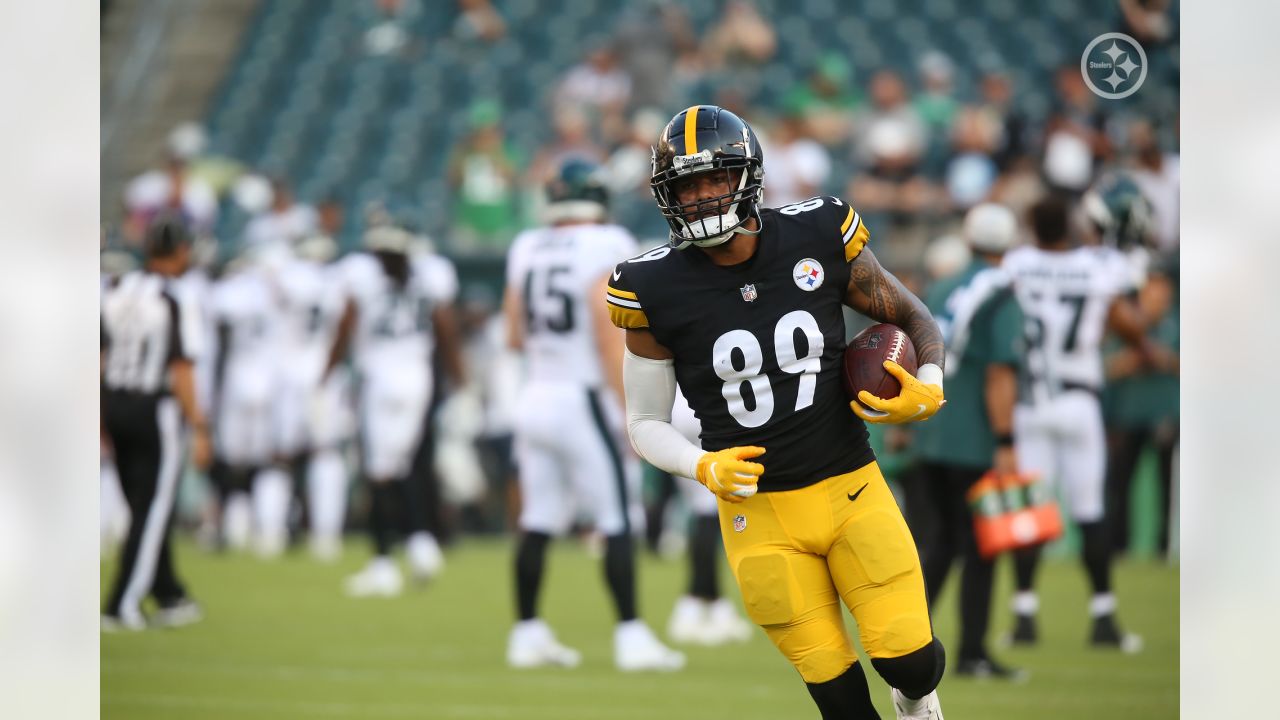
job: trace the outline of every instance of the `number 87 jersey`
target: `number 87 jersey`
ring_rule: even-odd
[[[616,266],[605,297],[613,324],[626,329],[647,329],[673,354],[677,382],[702,425],[701,444],[708,452],[743,445],[765,446],[760,492],[794,489],[859,468],[874,459],[863,423],[850,411],[839,374],[845,339],[843,308],[852,263],[869,239],[869,232],[854,209],[835,197],[819,197],[777,209],[761,209],[761,229],[756,255],[739,265],[718,266],[700,249],[656,248]]]

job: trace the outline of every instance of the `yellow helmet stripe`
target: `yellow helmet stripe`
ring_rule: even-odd
[[[698,152],[696,139],[696,121],[700,105],[695,105],[687,109],[686,113],[684,129],[685,149],[685,154],[689,156]]]

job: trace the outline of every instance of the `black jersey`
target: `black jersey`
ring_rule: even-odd
[[[616,266],[606,297],[613,322],[621,328],[647,328],[673,353],[677,382],[702,425],[701,443],[708,452],[746,444],[764,447],[768,452],[756,460],[766,468],[758,486],[761,492],[793,489],[857,469],[874,460],[865,426],[851,411],[839,376],[846,333],[842,307],[849,279],[849,265],[868,241],[869,233],[854,209],[835,197],[817,197],[794,205],[761,211],[762,228],[754,257],[735,266],[717,266],[699,249],[656,248]]]

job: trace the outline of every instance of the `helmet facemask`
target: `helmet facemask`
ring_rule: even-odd
[[[713,247],[728,241],[736,233],[756,234],[760,229],[748,230],[743,226],[752,218],[759,220],[759,205],[762,200],[761,170],[759,162],[750,158],[728,157],[716,158],[714,162],[709,151],[692,162],[680,163],[685,157],[677,157],[674,167],[655,177],[652,183],[653,192],[659,208],[671,227],[670,244],[681,250],[692,244],[701,247]],[[708,173],[728,173],[730,192],[681,204],[676,188],[680,181]]]

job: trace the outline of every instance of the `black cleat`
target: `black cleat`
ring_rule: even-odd
[[[1127,654],[1138,653],[1142,648],[1143,642],[1141,637],[1135,634],[1124,632],[1120,630],[1113,614],[1096,616],[1093,620],[1090,643],[1093,647],[1103,649],[1118,649]]]
[[[1014,646],[1024,646],[1028,647],[1036,645],[1038,641],[1038,631],[1035,616],[1029,615],[1015,614],[1015,621],[1014,628],[1009,637],[1009,645]]]
[[[960,658],[954,669],[955,675],[977,679],[985,679],[989,678],[1017,683],[1028,679],[1029,673],[1022,669],[1005,666],[997,662],[988,656],[965,658]]]

